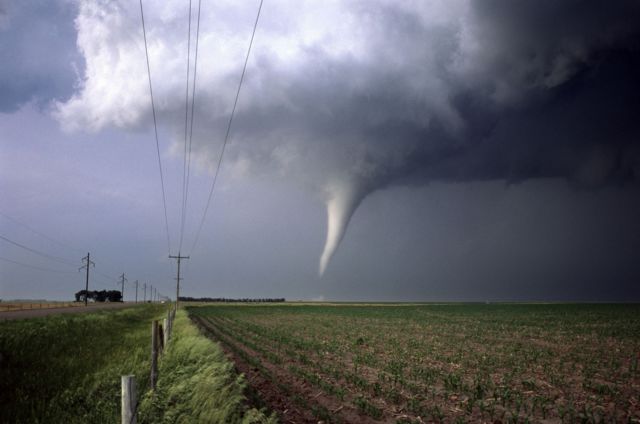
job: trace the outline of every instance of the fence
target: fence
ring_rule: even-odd
[[[24,310],[35,309],[58,308],[69,307],[84,306],[84,304],[73,302],[0,302],[0,312],[11,311]]]
[[[150,385],[151,389],[155,391],[158,378],[158,360],[170,341],[176,312],[175,308],[170,308],[166,317],[160,325],[159,320],[152,321],[151,328],[151,356]],[[135,424],[137,420],[136,416],[137,404],[137,388],[136,380],[134,375],[126,375],[121,377],[121,420],[122,424]]]

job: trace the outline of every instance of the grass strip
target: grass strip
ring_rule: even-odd
[[[114,423],[120,419],[120,375],[133,374],[137,376],[139,392],[144,392],[148,386],[150,359],[150,322],[163,313],[164,308],[157,305],[141,305],[136,307],[117,310],[106,310],[74,315],[61,315],[39,318],[0,322],[0,422],[23,423]]]
[[[147,392],[139,406],[138,423],[149,423],[276,423],[275,416],[265,416],[263,411],[246,407],[244,392],[246,384],[244,377],[236,375],[232,364],[225,356],[220,346],[201,334],[184,311],[178,311],[174,325],[172,338],[160,362],[158,386],[155,393]]]

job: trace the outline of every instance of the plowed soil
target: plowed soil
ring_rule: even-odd
[[[213,323],[202,317],[191,317],[197,326],[209,337],[221,344],[227,355],[234,363],[238,372],[243,373],[249,385],[251,403],[256,407],[265,407],[270,411],[276,412],[281,422],[293,424],[327,422],[360,423],[366,424],[373,423],[380,423],[360,413],[354,408],[346,405],[340,400],[312,387],[304,380],[297,377],[286,369],[287,364],[275,365],[264,360],[261,354],[245,346],[232,341],[223,334]],[[249,358],[260,358],[263,369],[251,364]]]

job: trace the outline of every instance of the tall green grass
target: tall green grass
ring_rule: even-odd
[[[231,364],[219,346],[203,336],[188,318],[186,312],[180,310],[176,316],[172,338],[160,361],[158,386],[155,393],[147,392],[139,406],[138,423],[276,423],[275,418],[255,409],[248,409],[245,405],[244,389],[246,384],[243,377],[236,374]]]
[[[150,363],[150,322],[163,314],[164,308],[158,305],[142,305],[117,311],[104,311],[75,315],[61,315],[41,318],[0,322],[0,423],[113,423],[119,421],[120,407],[120,375],[136,374],[141,393],[147,389]]]

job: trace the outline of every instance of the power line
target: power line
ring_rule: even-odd
[[[176,299],[175,308],[177,311],[178,307],[179,301],[179,296],[180,282],[183,278],[180,277],[180,270],[181,260],[184,259],[190,259],[190,257],[188,256],[183,256],[182,257],[180,253],[176,256],[169,255],[169,258],[177,259],[177,268],[176,289]]]
[[[210,204],[220,170],[221,165],[224,155],[237,105],[249,58],[257,27],[263,3],[263,0],[260,0],[260,2],[247,52],[233,106],[228,123],[222,147],[221,153],[219,157],[205,209],[203,216],[201,221],[193,244],[191,250],[191,254],[195,248],[202,230]]]
[[[53,261],[64,264],[70,266],[75,267],[76,265],[65,259],[47,254],[35,249],[31,248],[0,235],[0,239],[30,252],[41,256]]]
[[[70,249],[76,251],[81,252],[81,250],[68,244],[64,243],[53,238],[34,229],[28,225],[10,216],[9,216],[2,212],[0,212],[0,215],[13,222],[27,229],[33,233],[54,243],[59,245]]]
[[[185,211],[186,203],[185,199],[186,187],[186,176],[187,150],[188,128],[189,104],[189,91],[190,69],[190,52],[191,28],[192,2],[189,0],[188,32],[187,55],[187,73],[186,78],[185,101],[184,139],[183,173],[182,178],[182,197],[181,220],[180,230],[179,251],[182,247],[185,220]]]
[[[193,133],[193,126],[195,111],[195,103],[196,81],[198,57],[199,37],[199,33],[201,10],[201,0],[198,0],[198,10],[196,32],[196,40],[194,60],[193,80],[191,102],[191,114],[188,149],[186,173],[186,184],[184,185],[183,208],[183,216],[181,232],[180,251],[182,248],[182,241],[187,211],[189,186],[191,157]]]
[[[112,283],[117,282],[117,278],[115,278],[99,272],[94,269],[93,273],[93,277],[102,280],[103,283]]]
[[[166,200],[163,171],[162,168],[160,153],[155,106],[152,87],[152,81],[150,67],[145,24],[142,0],[139,0],[144,41],[146,59],[147,69],[148,71],[149,87],[152,109],[154,127],[156,146],[162,191],[162,195],[164,211],[168,250],[170,253],[171,247]]]
[[[68,244],[62,242],[51,237],[32,228],[28,225],[0,211],[0,215],[13,222],[27,229],[33,233],[50,241],[64,247],[71,249],[75,251],[81,251],[81,250]],[[114,280],[114,277],[105,274],[97,271],[93,271],[98,274],[110,280]],[[77,266],[74,264],[72,265],[67,262],[63,262],[66,264],[72,266]],[[19,245],[23,248],[26,248],[26,246]],[[14,244],[17,242],[8,241]],[[59,258],[57,259],[66,260],[63,258]],[[30,247],[31,251],[36,250],[31,248]],[[52,255],[47,255],[48,257]],[[64,272],[63,270],[59,272]]]
[[[41,271],[47,272],[51,272],[69,274],[75,274],[74,272],[68,271],[58,270],[31,265],[9,259],[8,258],[0,257],[0,260],[18,265],[29,268]]]
[[[94,274],[97,274],[109,280],[109,281],[116,280],[119,278],[112,275],[109,275],[96,270],[93,270]],[[113,270],[116,267],[112,267],[113,263],[109,263],[108,260],[105,267]],[[101,260],[99,254],[97,260],[100,262],[104,263],[105,262]],[[96,259],[96,255],[94,253],[94,259]]]
[[[116,280],[116,278],[103,273],[98,271],[94,271],[94,273],[99,275],[100,276],[109,280]]]
[[[61,257],[54,256],[22,244],[1,235],[0,234],[0,239],[35,254],[65,265],[71,266],[75,268],[77,265]],[[0,215],[28,229],[34,233],[55,243],[76,250],[77,249],[56,240],[31,228],[27,225],[1,212]],[[62,273],[71,273],[73,272],[50,269],[51,268],[39,267],[0,257],[1,260],[23,266],[43,271]],[[96,271],[93,272],[99,275],[96,276],[106,279],[110,282],[116,279],[115,278],[106,274]]]
[[[124,285],[125,281],[129,281],[125,278],[125,273],[122,273],[121,277],[120,275],[121,281],[121,294],[122,302],[124,302]]]
[[[65,265],[70,266],[75,268],[77,265],[63,258],[51,255],[38,250],[32,248],[17,242],[0,235],[0,239],[30,252],[48,259]],[[115,280],[115,278],[113,277],[97,271],[93,271],[98,275],[108,279],[110,281]],[[54,271],[54,270],[43,268],[45,270]],[[21,265],[25,265],[14,261],[13,261]],[[11,261],[11,260],[6,259],[7,261]],[[58,272],[64,272],[62,271],[55,271]]]
[[[90,260],[90,253],[88,252],[86,257],[82,258],[82,262],[86,264],[79,268],[79,271],[83,269],[83,268],[86,269],[86,275],[85,296],[84,298],[85,306],[87,306],[88,299],[89,277],[89,271],[91,266],[95,267],[95,263],[94,262]]]

